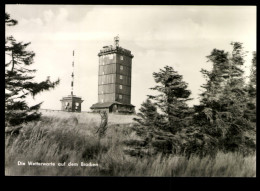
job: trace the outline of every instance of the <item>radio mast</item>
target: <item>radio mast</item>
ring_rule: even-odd
[[[71,87],[71,96],[73,96],[73,92],[74,80],[74,49],[73,51],[73,55],[72,68],[72,73],[71,78],[72,76]]]

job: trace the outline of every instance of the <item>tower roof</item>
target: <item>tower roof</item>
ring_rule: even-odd
[[[84,100],[81,99],[83,98],[73,95],[74,96],[69,95],[66,97],[61,97],[63,98],[59,101],[73,100],[75,100],[83,102]]]
[[[115,101],[114,102],[110,102],[98,103],[94,104],[90,107],[91,109],[98,108],[105,108],[109,107],[114,104],[122,105],[126,105],[130,106],[135,107],[134,105],[130,104],[125,104]]]
[[[117,53],[128,56],[132,58],[135,56],[132,53],[131,55],[131,51],[118,46],[114,46],[110,45],[111,46],[104,46],[100,51],[98,55],[99,56],[105,55],[113,53]]]

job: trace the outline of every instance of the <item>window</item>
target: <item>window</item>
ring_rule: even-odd
[[[113,59],[113,54],[110,54],[109,57],[109,59]]]
[[[68,109],[69,107],[69,103],[67,102],[65,102],[65,109]]]
[[[102,85],[104,83],[102,80]]]
[[[104,76],[104,71],[102,73]]]
[[[119,88],[122,89],[122,85],[119,85]]]
[[[120,66],[120,70],[123,70],[123,66]]]
[[[123,60],[123,56],[120,56],[120,60]]]
[[[101,99],[102,104],[103,103],[103,99]]]
[[[103,94],[103,91],[101,91],[101,94]]]
[[[104,65],[105,61],[104,62],[104,57],[102,57],[101,60],[101,64]]]
[[[122,95],[119,95],[119,99],[122,99]]]
[[[123,77],[124,76],[120,75],[120,79],[123,79]]]

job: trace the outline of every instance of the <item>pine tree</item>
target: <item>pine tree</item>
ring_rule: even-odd
[[[146,99],[146,101],[141,104],[141,108],[138,110],[141,111],[137,113],[137,116],[140,118],[134,118],[134,120],[141,124],[141,125],[150,127],[156,125],[156,121],[159,116],[159,114],[157,110],[157,108],[154,103],[152,103],[150,99]]]
[[[249,102],[248,102],[246,115],[249,120],[254,123],[256,122],[256,52],[253,52],[253,56],[251,70],[250,78],[249,83],[247,86],[247,89],[249,98]]]
[[[185,126],[185,122],[190,113],[189,107],[186,102],[192,98],[189,98],[191,92],[186,88],[188,87],[187,83],[182,80],[183,77],[176,72],[171,66],[166,66],[158,72],[154,72],[153,75],[155,81],[158,85],[150,89],[159,91],[160,95],[154,96],[148,95],[149,98],[155,101],[155,105],[163,112],[162,116],[164,116],[167,122],[167,130],[174,134],[183,127]]]
[[[205,84],[201,86],[201,87],[206,90],[200,94],[201,98],[200,103],[200,105],[194,107],[196,111],[195,119],[199,126],[204,126],[208,124],[208,119],[212,124],[216,117],[216,113],[214,109],[219,110],[221,106],[219,105],[218,101],[220,96],[223,91],[225,81],[228,76],[228,70],[229,66],[228,62],[228,53],[223,50],[213,49],[213,50],[209,56],[207,56],[209,62],[213,63],[213,67],[211,71],[208,71],[204,69],[201,70],[201,72],[206,80],[207,80],[206,84]]]
[[[32,106],[30,106],[26,103],[25,98],[30,95],[34,96],[43,91],[48,90],[55,87],[59,84],[59,80],[51,82],[48,76],[46,80],[39,83],[33,81],[34,77],[32,74],[36,72],[36,70],[27,68],[32,65],[35,54],[33,51],[28,51],[27,49],[30,43],[17,42],[13,36],[7,36],[5,40],[5,53],[6,57],[5,70],[5,126],[7,127],[20,125],[20,124],[39,119],[40,115],[41,115],[38,110],[42,102]],[[15,20],[10,18],[9,14],[5,13],[5,21],[6,27],[15,26],[18,22]]]
[[[256,53],[254,50],[253,55],[251,70],[250,79],[250,85],[251,83],[254,88],[255,90],[256,88],[256,63],[257,65],[256,58]],[[255,94],[251,95],[254,96],[255,96]]]
[[[189,97],[191,93],[187,88],[187,84],[182,80],[182,76],[177,73],[171,66],[166,66],[158,72],[154,72],[153,74],[155,81],[158,85],[150,89],[160,92],[160,94],[155,96],[148,95],[148,99],[142,104],[138,114],[139,118],[135,119],[141,126],[135,129],[137,133],[143,140],[127,141],[126,144],[128,146],[135,146],[134,151],[131,151],[132,155],[140,156],[140,153],[144,153],[143,150],[147,149],[148,155],[159,153],[166,154],[180,153],[183,149],[181,148],[185,138],[185,134],[179,132],[185,127],[187,127],[187,122],[191,120],[187,117],[189,117],[192,111],[185,102],[191,99]]]
[[[246,136],[246,132],[252,128],[245,116],[246,112],[246,106],[248,102],[248,96],[243,75],[244,71],[241,69],[245,61],[244,60],[245,53],[243,49],[242,43],[232,42],[233,49],[231,54],[226,52],[214,49],[207,58],[213,63],[213,67],[212,71],[208,71],[202,70],[202,72],[207,78],[207,83],[202,87],[206,90],[201,95],[201,103],[199,106],[195,106],[196,114],[194,118],[197,125],[205,128],[202,128],[205,133],[217,138],[219,147],[225,151],[230,151],[241,150],[246,151],[246,145],[252,145],[250,138]]]

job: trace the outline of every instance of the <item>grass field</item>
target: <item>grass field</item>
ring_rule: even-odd
[[[41,120],[37,122],[29,123],[22,129],[20,134],[16,136],[6,136],[5,163],[5,175],[42,176],[159,176],[190,177],[256,177],[256,155],[244,157],[238,153],[223,153],[219,152],[215,158],[205,157],[201,159],[197,157],[192,157],[188,159],[182,156],[175,156],[163,157],[159,155],[152,157],[136,158],[125,154],[123,150],[127,149],[123,142],[127,140],[134,140],[139,138],[132,129],[138,124],[133,122],[134,115],[122,115],[108,114],[108,128],[104,138],[99,139],[96,132],[101,120],[99,114],[85,113],[77,113],[55,112],[44,112]],[[30,166],[27,162],[50,163],[55,163],[55,166]],[[74,116],[78,118],[78,124],[72,123],[70,119]],[[24,165],[18,165],[18,161],[26,163]],[[82,162],[86,166],[80,166]],[[66,166],[57,166],[59,164]],[[74,166],[67,166],[70,164]]]

